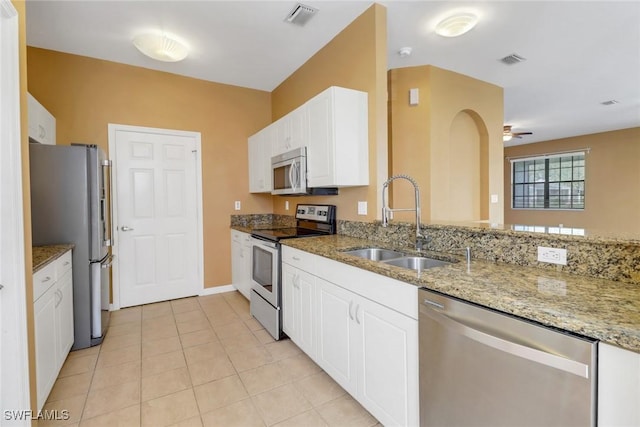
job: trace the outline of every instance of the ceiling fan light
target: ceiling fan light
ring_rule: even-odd
[[[512,135],[510,134],[505,134],[507,133],[503,134],[503,142],[506,142],[511,140],[512,139]]]
[[[134,46],[143,54],[153,59],[164,62],[177,62],[185,59],[188,54],[188,49],[185,44],[172,37],[165,34],[143,33],[134,37],[133,42]]]
[[[469,13],[460,13],[462,14],[457,14],[444,19],[436,25],[435,32],[439,35],[445,37],[456,37],[464,34],[474,28],[478,21],[478,17],[476,15]]]

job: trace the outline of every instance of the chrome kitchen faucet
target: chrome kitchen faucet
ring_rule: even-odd
[[[401,174],[392,176],[386,181],[383,183],[382,190],[382,226],[387,228],[389,221],[389,213],[400,211],[415,211],[416,217],[416,225],[415,248],[417,251],[421,251],[430,239],[422,234],[420,230],[421,219],[420,198],[419,186],[415,180],[407,175]],[[385,191],[393,180],[397,179],[404,179],[408,181],[413,185],[415,193],[415,209],[405,208],[401,208],[393,209],[386,205]]]

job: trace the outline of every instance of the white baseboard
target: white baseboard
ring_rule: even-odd
[[[202,296],[217,294],[221,293],[232,292],[238,290],[232,285],[224,285],[222,286],[218,286],[207,288],[202,289],[199,295]]]

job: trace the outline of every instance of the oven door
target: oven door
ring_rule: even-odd
[[[252,238],[252,259],[251,276],[252,288],[275,308],[279,308],[279,267],[280,263],[279,254],[279,243]]]

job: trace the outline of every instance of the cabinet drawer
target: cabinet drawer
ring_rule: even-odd
[[[47,265],[34,274],[33,279],[34,298],[34,302],[52,286],[56,281],[56,262],[52,262]]]
[[[316,257],[312,254],[289,247],[285,246],[282,246],[282,261],[302,270],[303,270],[312,274],[315,274],[315,261]]]
[[[67,272],[71,270],[72,264],[72,251],[68,251],[55,261],[56,267],[56,278],[60,278]]]

